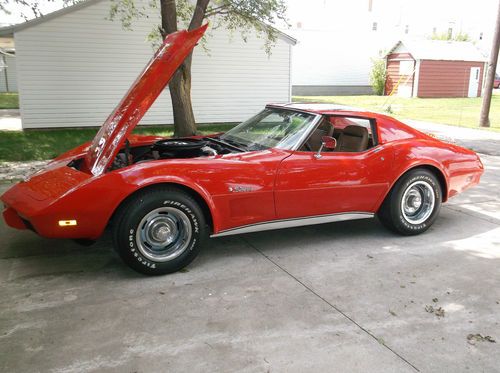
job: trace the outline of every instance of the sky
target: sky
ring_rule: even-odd
[[[473,40],[479,38],[479,34],[483,31],[484,36],[491,36],[494,27],[498,0],[366,0],[353,0],[349,1],[335,0],[288,0],[290,23],[294,29],[300,24],[304,29],[329,30],[337,30],[341,29],[350,30],[366,26],[371,27],[373,22],[377,22],[380,30],[386,29],[392,32],[399,26],[403,32],[408,24],[411,34],[422,36],[431,32],[436,27],[438,31],[449,27],[469,33]],[[368,10],[371,2],[371,11]]]
[[[371,39],[374,50],[384,50],[397,39],[412,37],[420,38],[430,36],[435,29],[439,33],[445,33],[451,27],[454,33],[461,31],[467,33],[479,48],[489,53],[495,21],[498,0],[338,0],[286,0],[288,4],[288,15],[291,29],[280,28],[298,39],[307,39],[314,42],[311,32],[328,34],[331,40],[343,44],[346,40]],[[23,22],[22,13],[32,15],[28,8],[10,5],[11,15],[0,13],[0,26]],[[40,0],[40,9],[45,15],[62,7],[63,0]],[[375,23],[377,28],[377,32],[372,32]]]
[[[22,13],[25,13],[26,15],[31,17],[32,13],[29,9],[30,8],[17,5],[9,5],[5,7],[12,13],[10,14],[6,14],[0,11],[0,25],[6,25],[20,23],[26,20],[22,17]],[[40,8],[43,14],[46,14],[61,8],[63,3],[61,0],[56,0],[52,1],[40,0]]]
[[[490,32],[495,20],[497,0],[370,0],[287,0],[290,23],[295,27],[299,21],[305,28],[326,29],[355,26],[357,22],[364,20],[367,16],[370,1],[372,5],[371,17],[376,18],[381,22],[388,23],[393,25],[406,23],[417,25],[421,28],[431,28],[435,25],[454,22],[455,27],[467,29],[484,28]],[[19,14],[24,10],[18,6],[11,6],[12,15],[0,14],[0,24],[9,24],[18,23],[24,20]],[[56,10],[62,6],[62,0],[47,1],[48,0],[40,0],[42,12],[47,13]]]
[[[430,36],[435,29],[438,33],[445,33],[451,27],[454,33],[461,31],[467,33],[480,49],[489,53],[494,27],[498,0],[338,0],[286,0],[288,4],[288,15],[291,29],[280,28],[300,40],[308,40],[308,43],[314,42],[313,31],[322,38],[334,41],[338,44],[345,44],[348,39],[352,40],[352,44],[363,39],[370,39],[373,50],[380,51],[389,48],[397,39],[412,37],[418,38]],[[11,5],[11,15],[0,14],[0,25],[5,25],[24,22],[21,13],[30,14],[29,9]],[[62,7],[63,0],[39,0],[40,8],[43,13],[47,14]],[[371,32],[376,22],[377,32]]]
[[[300,41],[293,49],[293,84],[367,84],[373,58],[382,55],[400,39],[429,37],[434,30],[438,33],[445,33],[452,27],[455,34],[460,31],[467,33],[476,44],[485,54],[489,53],[495,21],[498,0],[303,0],[287,0],[290,29],[280,28]],[[12,15],[0,15],[0,24],[10,24],[25,21],[21,16],[22,9],[12,7]],[[46,14],[61,7],[63,0],[40,0],[42,12]],[[321,58],[310,59],[318,54]],[[313,60],[316,67],[310,66]]]

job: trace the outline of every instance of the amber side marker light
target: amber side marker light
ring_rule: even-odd
[[[62,227],[71,226],[75,226],[77,225],[77,221],[75,220],[60,220],[58,223],[59,226]]]

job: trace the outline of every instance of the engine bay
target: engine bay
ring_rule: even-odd
[[[175,159],[203,157],[213,156],[238,152],[243,151],[216,138],[209,137],[207,138],[172,138],[160,140],[151,145],[131,147],[128,141],[125,146],[116,156],[110,169],[115,170],[134,164],[163,159]]]

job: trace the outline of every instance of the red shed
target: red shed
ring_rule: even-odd
[[[432,40],[416,40],[412,41],[399,41],[386,55],[387,76],[385,86],[385,95],[393,94],[404,97],[420,97],[425,98],[448,97],[477,97],[482,95],[482,87],[487,58],[470,42],[463,42]]]

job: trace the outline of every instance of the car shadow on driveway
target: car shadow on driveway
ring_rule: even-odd
[[[403,237],[389,232],[376,220],[351,221],[210,239],[198,258],[183,271],[167,276],[149,277],[136,273],[125,265],[112,250],[109,232],[91,248],[83,248],[70,241],[45,240],[29,232],[17,232],[0,225],[0,233],[7,244],[2,247],[0,264],[1,298],[9,300],[1,307],[5,331],[15,330],[18,318],[44,332],[34,335],[38,343],[59,360],[50,361],[35,350],[23,354],[51,367],[100,356],[110,359],[120,353],[127,355],[127,345],[131,343],[140,351],[160,349],[153,360],[182,367],[184,354],[169,349],[178,346],[201,349],[203,364],[210,362],[212,369],[222,356],[234,363],[244,353],[267,358],[277,370],[288,371],[283,361],[315,365],[322,372],[332,356],[350,368],[359,362],[356,355],[394,357],[379,364],[380,371],[404,371],[399,364],[405,359],[422,371],[443,370],[464,370],[465,365],[475,371],[492,371],[500,364],[497,344],[485,343],[474,346],[467,343],[467,335],[480,333],[500,339],[500,329],[497,318],[500,293],[497,273],[500,262],[498,247],[499,225],[483,219],[483,215],[471,216],[444,206],[434,227],[420,236]],[[14,347],[27,340],[26,333],[18,332],[7,340]],[[316,358],[297,361],[297,346],[307,353],[314,351]],[[444,309],[444,317],[426,311],[428,305]],[[344,357],[341,350],[346,346],[353,350]],[[78,349],[78,353],[67,351],[68,345]],[[243,342],[238,342],[237,335],[245,335]],[[20,364],[9,356],[9,364]],[[103,333],[104,326],[113,332]],[[270,332],[278,337],[269,339]]]
[[[466,216],[447,215],[445,206],[434,225],[426,233],[416,236],[401,236],[389,231],[376,219],[367,219],[293,228],[217,238],[208,240],[197,259],[183,271],[195,271],[202,267],[209,270],[210,266],[217,267],[229,257],[247,256],[254,249],[245,242],[256,242],[267,246],[272,246],[274,251],[286,256],[286,251],[292,248],[300,248],[306,256],[311,247],[327,245],[334,249],[339,245],[345,245],[346,240],[355,242],[351,249],[383,247],[389,241],[394,242],[401,246],[410,245],[417,242],[427,245],[437,246],[451,239],[455,241],[485,233],[494,228],[489,224],[475,224],[473,231],[452,229],[459,219],[470,219]],[[9,276],[0,276],[5,280],[21,279],[31,277],[64,275],[68,274],[89,272],[96,276],[100,272],[107,277],[112,271],[115,276],[126,278],[143,278],[144,276],[128,268],[121,260],[112,248],[111,234],[107,231],[92,247],[83,247],[69,240],[54,240],[42,238],[31,232],[20,232],[9,230],[6,244],[1,251],[0,258],[12,260],[16,263]],[[484,215],[487,220],[500,224],[500,220]],[[451,232],[443,235],[443,230],[448,230]],[[474,212],[475,217],[484,214]]]

